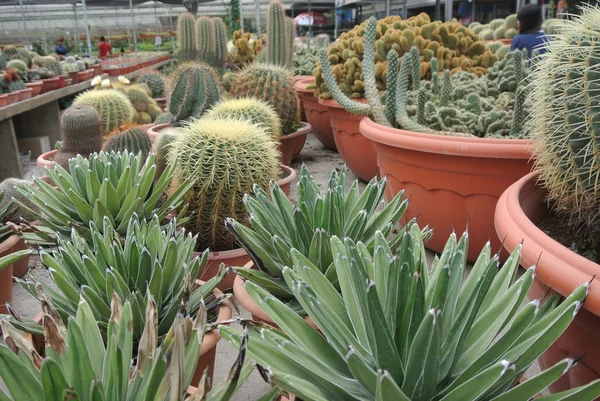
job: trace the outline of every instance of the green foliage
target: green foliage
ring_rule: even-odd
[[[69,169],[69,159],[76,157],[79,154],[86,158],[93,153],[101,151],[102,145],[102,126],[99,114],[94,107],[87,105],[73,105],[64,111],[61,120],[61,124],[63,131],[63,140],[60,151],[59,149],[53,160],[65,169]]]
[[[183,204],[188,205],[191,213],[190,220],[185,226],[191,232],[198,235],[198,249],[210,248],[213,252],[234,249],[235,237],[225,229],[224,218],[232,217],[240,221],[246,221],[247,214],[243,201],[244,194],[250,192],[255,185],[262,189],[267,188],[271,179],[277,179],[280,171],[277,145],[263,128],[242,119],[212,119],[204,118],[191,121],[176,138],[172,144],[168,156],[169,161],[176,164],[171,191],[181,192],[181,187],[191,185],[191,190],[185,192]]]
[[[152,144],[145,130],[134,127],[110,137],[103,146],[103,150],[106,152],[121,152],[137,154],[141,152],[142,160],[146,160],[151,150]]]
[[[188,12],[185,12],[179,15],[177,23],[177,30],[178,50],[179,50],[178,57],[181,62],[194,61],[196,58],[196,21],[194,15]]]
[[[401,235],[401,242],[396,250],[389,247],[384,234],[375,232],[372,247],[352,239],[333,236],[329,242],[340,292],[330,285],[328,276],[300,250],[292,250],[283,273],[283,281],[318,327],[318,332],[273,294],[252,282],[245,282],[246,291],[281,329],[253,326],[249,327],[248,354],[258,364],[268,368],[268,377],[272,383],[302,398],[315,401],[350,400],[456,401],[495,400],[527,401],[576,365],[574,359],[565,359],[521,384],[517,382],[531,365],[569,326],[588,294],[589,284],[581,285],[561,303],[558,294],[549,297],[543,305],[540,300],[524,303],[534,278],[535,265],[517,279],[521,247],[517,247],[501,269],[497,258],[486,245],[467,278],[467,264],[468,234],[459,239],[452,233],[442,254],[428,267],[422,235],[416,224],[410,224]],[[600,379],[587,385],[555,395],[545,396],[539,400],[567,399],[569,394],[579,401],[591,401],[600,395]],[[240,330],[220,325],[221,335],[236,346],[244,339]]]
[[[214,105],[220,98],[220,93],[219,82],[215,72],[209,66],[202,64],[186,63],[178,67],[172,79],[171,88],[168,99],[169,111],[172,115],[173,121],[180,124],[184,121],[188,121],[191,118],[198,118]]]
[[[0,209],[0,241],[3,241],[11,235],[12,231],[10,227],[5,224],[6,221],[10,220],[12,215],[15,211],[15,207],[14,202],[12,198],[8,198],[9,194],[4,191],[0,191],[0,200],[1,204]],[[0,271],[2,270],[0,267]]]
[[[103,135],[107,135],[120,126],[126,123],[133,121],[133,108],[127,96],[121,92],[115,89],[105,89],[101,90],[90,90],[78,95],[72,105],[89,105],[95,108],[101,118]]]
[[[7,229],[4,225],[5,222],[20,223],[21,218],[29,222],[33,222],[35,218],[34,214],[29,213],[27,209],[19,208],[13,199],[17,199],[18,201],[27,205],[28,209],[37,210],[37,209],[30,199],[22,195],[17,189],[18,186],[31,185],[30,181],[16,178],[7,178],[0,183],[0,211],[0,221],[2,225],[0,228],[0,240],[4,239]]]
[[[160,98],[164,97],[165,83],[164,79],[161,74],[157,73],[146,73],[142,74],[138,80],[138,82],[147,84],[150,89],[152,93],[152,98]]]
[[[230,91],[234,97],[238,98],[249,97],[254,97],[265,101],[271,105],[277,112],[281,120],[282,134],[287,135],[293,132],[294,126],[299,122],[300,112],[300,104],[294,88],[294,79],[292,74],[289,70],[278,66],[260,63],[255,63],[248,66],[234,77],[232,82]]]

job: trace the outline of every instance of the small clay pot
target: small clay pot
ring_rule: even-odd
[[[157,142],[159,137],[160,137],[160,131],[164,128],[168,127],[171,125],[169,123],[166,123],[162,124],[154,125],[149,128],[148,128],[146,132],[151,142],[153,143]]]
[[[308,134],[313,131],[311,125],[307,123],[301,122],[297,131],[291,134],[282,136],[279,139],[279,150],[282,156],[281,163],[287,166],[291,165],[293,160],[299,156],[305,144]]]
[[[36,81],[28,83],[25,84],[27,88],[31,88],[32,90],[32,95],[30,96],[34,97],[40,94],[42,89],[43,83],[43,82],[39,80],[37,81]]]
[[[59,150],[55,149],[48,152],[42,153],[37,159],[36,163],[39,168],[43,169],[47,167],[48,168],[52,168],[52,163],[56,154]]]
[[[28,99],[32,97],[32,95],[33,89],[29,88],[25,89],[24,89],[17,92],[18,94],[18,100],[20,101]]]

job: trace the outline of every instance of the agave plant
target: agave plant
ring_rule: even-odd
[[[292,265],[290,250],[295,249],[309,259],[333,284],[337,286],[337,278],[330,238],[334,236],[351,238],[364,244],[367,249],[373,249],[375,234],[379,229],[386,238],[392,231],[394,225],[399,222],[407,207],[407,201],[403,199],[403,191],[399,192],[382,210],[377,210],[383,199],[387,179],[372,179],[361,194],[358,185],[358,181],[354,181],[346,194],[346,167],[331,173],[326,191],[322,195],[316,182],[304,165],[300,171],[298,187],[298,207],[292,204],[276,183],[270,182],[270,196],[260,188],[254,186],[254,196],[245,195],[244,202],[250,216],[250,228],[232,219],[226,219],[226,225],[235,235],[237,240],[249,254],[258,269],[236,269],[237,274],[260,285],[276,296],[289,300],[295,297],[282,275],[283,267]],[[290,306],[299,307],[296,302],[291,302]]]
[[[582,285],[560,303],[558,294],[551,296],[543,303],[537,299],[521,307],[534,278],[535,266],[516,279],[521,250],[518,246],[500,270],[498,256],[491,256],[490,246],[484,248],[468,277],[464,279],[468,241],[466,233],[459,241],[453,234],[440,257],[429,268],[422,257],[423,249],[420,230],[414,224],[405,231],[397,252],[392,252],[383,233],[375,234],[373,253],[367,252],[365,245],[349,239],[331,238],[331,247],[342,294],[335,290],[317,266],[295,249],[291,252],[292,266],[283,270],[285,282],[316,324],[324,337],[281,301],[254,283],[246,281],[246,291],[274,320],[282,330],[252,327],[248,344],[248,355],[263,368],[273,383],[305,400],[318,401],[383,400],[406,401],[527,401],[572,368],[576,361],[567,359],[521,384],[519,380],[526,370],[570,324],[587,296],[589,284]],[[559,395],[543,397],[539,400],[593,400],[600,395],[600,380]],[[243,335],[233,328],[220,326],[222,337],[238,345]]]
[[[33,296],[41,300],[38,286],[43,287],[43,293],[49,296],[56,308],[61,319],[65,322],[76,313],[81,298],[87,301],[91,307],[96,323],[103,333],[108,329],[111,313],[111,301],[114,291],[123,299],[129,302],[134,316],[133,325],[134,338],[136,342],[141,340],[145,323],[144,311],[151,297],[156,305],[159,336],[166,335],[183,303],[188,313],[195,314],[205,299],[209,310],[219,305],[224,299],[214,299],[212,292],[225,276],[224,270],[201,286],[195,285],[194,281],[208,258],[208,250],[197,257],[193,257],[197,237],[178,229],[175,217],[165,226],[161,226],[158,215],[149,220],[141,220],[134,214],[128,224],[126,233],[123,237],[112,226],[109,218],[105,216],[101,230],[91,221],[89,228],[91,244],[73,227],[69,238],[58,237],[58,248],[50,253],[40,250],[41,261],[49,270],[53,280],[52,284],[39,284],[32,281],[18,279],[18,283]],[[20,321],[14,323],[25,330],[43,334],[41,326]]]
[[[14,213],[15,209],[14,202],[11,200],[0,208],[0,242],[2,242],[12,234],[12,229],[4,222]],[[0,257],[0,271],[10,266],[24,257],[31,254],[31,250],[27,249],[25,250],[17,251],[5,256]],[[2,204],[5,196],[5,192],[0,192],[0,204]]]
[[[155,168],[155,154],[150,155],[144,164],[140,154],[116,153],[101,152],[90,155],[89,159],[79,156],[69,160],[69,172],[54,162],[52,169],[46,169],[46,173],[57,187],[51,185],[38,178],[34,179],[34,185],[21,186],[17,189],[41,210],[35,211],[17,200],[20,205],[41,221],[40,225],[35,227],[35,233],[23,233],[24,237],[33,242],[52,244],[56,232],[68,236],[73,228],[89,241],[91,237],[89,222],[94,222],[98,228],[103,228],[103,218],[108,218],[119,233],[125,233],[132,215],[136,214],[141,218],[148,218],[156,214],[161,221],[181,205],[183,196],[191,186],[183,184],[169,196],[165,196],[165,191],[171,182],[174,166],[169,166],[154,183]],[[184,221],[178,220],[182,225]]]

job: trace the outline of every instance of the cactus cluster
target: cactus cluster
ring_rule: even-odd
[[[6,67],[8,69],[13,69],[20,72],[26,72],[28,67],[27,68],[27,64],[23,61],[18,59],[14,59],[7,62]]]
[[[534,140],[535,169],[539,171],[541,181],[548,190],[550,199],[557,211],[571,217],[573,225],[584,227],[584,231],[593,233],[600,229],[599,215],[600,207],[600,160],[598,156],[598,139],[600,135],[600,99],[596,91],[600,65],[600,44],[599,40],[600,6],[581,6],[581,15],[563,21],[553,40],[546,45],[547,53],[539,61],[532,77],[532,92],[529,100],[532,109],[530,129]]]
[[[78,96],[73,103],[75,105],[90,105],[95,108],[101,118],[103,135],[107,135],[123,124],[133,121],[133,108],[127,96],[119,90],[113,89],[107,89],[105,90],[90,90],[83,93]]]
[[[65,110],[62,116],[61,123],[63,134],[62,146],[55,156],[54,161],[67,170],[69,170],[69,159],[76,157],[79,154],[86,158],[93,153],[101,151],[102,145],[102,125],[99,114],[93,106],[82,104],[80,105],[74,105]]]
[[[518,23],[517,14],[511,14],[504,19],[500,18],[492,20],[487,24],[482,24],[478,22],[474,22],[469,25],[469,29],[480,36],[484,40],[513,39],[518,33]]]
[[[244,193],[250,193],[255,185],[264,189],[268,188],[270,180],[279,178],[279,155],[276,144],[262,128],[242,119],[215,119],[203,118],[189,122],[171,144],[168,154],[169,161],[176,164],[171,189],[176,191],[179,186],[189,182],[193,183],[190,191],[185,195],[183,204],[187,204],[192,215],[190,221],[185,225],[187,230],[198,235],[198,249],[209,248],[213,251],[231,250],[235,245],[235,237],[225,228],[224,219],[230,216],[241,222],[247,222],[247,212],[243,202]]]
[[[204,64],[188,63],[184,63],[173,73],[168,100],[168,109],[172,116],[172,120],[176,123],[180,123],[191,118],[198,118],[207,110],[220,100],[220,85],[215,72],[212,68]]]
[[[240,119],[244,119],[263,128],[264,131],[270,134],[273,140],[277,141],[281,134],[281,123],[278,115],[271,105],[264,101],[251,97],[246,98],[232,99],[224,100],[217,104],[210,110],[206,113],[206,118],[215,119],[226,119],[231,118]]]
[[[210,65],[220,72],[223,70],[228,53],[227,46],[227,30],[224,23],[220,18],[216,17],[201,16],[197,19],[190,13],[186,12],[179,16],[177,27],[177,33],[179,48],[179,59],[184,62],[193,61],[198,61]]]
[[[146,160],[151,150],[152,145],[146,131],[142,129],[134,127],[110,137],[105,143],[102,150],[106,152],[124,152],[137,154],[141,152],[142,156],[142,161]]]
[[[238,98],[247,97],[254,97],[265,101],[273,107],[279,116],[281,123],[282,135],[287,135],[295,131],[295,125],[299,122],[300,114],[300,103],[298,98],[294,89],[294,78],[291,72],[285,68],[279,66],[259,63],[255,63],[248,66],[234,77],[230,91],[234,97]]]
[[[184,62],[189,61],[194,61],[196,58],[196,21],[194,15],[188,12],[180,14],[177,23],[177,33],[178,47],[179,51],[178,56],[179,60]]]
[[[261,39],[252,38],[252,35],[248,32],[244,33],[241,29],[234,32],[232,43],[234,48],[232,52],[233,54],[233,63],[240,69],[244,68],[248,64],[254,63],[259,54],[263,49],[264,45]]]
[[[26,88],[25,84],[19,75],[15,70],[11,69],[7,69],[1,76],[0,84],[0,88],[2,93],[9,93],[15,91],[22,90]]]
[[[267,15],[267,32],[266,55],[266,62],[271,64],[289,68],[293,68],[293,57],[294,41],[296,34],[296,29],[295,22],[290,18],[286,16],[282,3],[278,0],[273,0],[269,5]]]
[[[312,75],[313,71],[317,64],[318,60],[318,54],[319,50],[316,48],[297,48],[296,53],[293,60],[294,68],[294,75]]]
[[[160,98],[164,97],[165,86],[165,82],[163,76],[158,73],[146,73],[139,76],[138,82],[146,84],[150,88],[153,98]]]
[[[388,54],[392,49],[401,57],[415,45],[419,53],[420,58],[419,71],[421,78],[427,79],[431,78],[431,60],[436,57],[442,69],[448,69],[453,73],[460,71],[469,71],[481,76],[497,61],[497,57],[487,48],[479,36],[457,22],[431,22],[427,14],[423,13],[403,21],[399,16],[391,16],[377,21],[375,45],[375,69],[377,90],[385,91],[388,72],[386,60]],[[336,80],[345,94],[354,98],[362,98],[365,94],[365,83],[363,79],[363,56],[365,52],[365,34],[367,21],[342,34],[339,39],[328,48],[328,60],[332,65]],[[332,97],[326,88],[321,67],[317,66],[314,72],[316,83],[315,96],[327,98]]]

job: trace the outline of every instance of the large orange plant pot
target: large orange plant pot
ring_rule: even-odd
[[[314,78],[311,80],[304,80],[296,82],[295,87],[296,91],[302,102],[307,122],[311,125],[314,134],[321,143],[326,147],[333,150],[336,150],[336,146],[331,125],[328,107],[319,104],[318,99],[314,97],[314,89],[306,89],[306,86],[314,84]]]
[[[486,242],[491,241],[492,251],[500,251],[501,245],[493,224],[495,207],[499,198],[508,187],[530,171],[531,143],[526,140],[490,139],[470,137],[457,137],[410,132],[380,125],[365,117],[360,124],[360,132],[374,142],[380,174],[387,177],[386,198],[390,199],[401,190],[405,190],[405,196],[411,199],[407,212],[408,219],[417,217],[421,226],[429,225],[434,231],[433,238],[425,245],[439,254],[452,232],[462,233],[468,226],[469,234],[469,244],[468,261],[475,261]]]
[[[378,175],[377,155],[371,140],[362,135],[359,130],[359,124],[363,116],[354,115],[345,110],[335,99],[319,99],[319,104],[323,105],[328,107],[336,147],[342,158],[350,170],[351,170],[362,180],[367,182]],[[361,99],[362,104],[367,100]]]
[[[5,305],[12,302],[12,287],[13,265],[11,265],[1,270],[0,271],[0,314],[4,314],[8,313]],[[3,257],[13,253],[13,249],[19,241],[19,237],[16,235],[12,235],[0,243],[0,257]]]
[[[592,279],[600,273],[600,266],[572,251],[553,239],[535,225],[548,214],[547,206],[543,201],[548,192],[536,183],[538,177],[536,173],[532,173],[522,178],[507,189],[498,202],[495,213],[495,226],[499,237],[504,239],[504,246],[510,253],[518,244],[523,243],[521,264],[525,269],[536,264],[536,271],[534,284],[529,294],[531,299],[541,299],[551,290],[567,297],[580,284],[591,281],[590,292],[583,306],[568,329],[561,336],[542,356],[538,362],[543,370],[566,358],[583,358],[578,364],[551,386],[553,392],[563,391],[600,378],[600,283]]]

